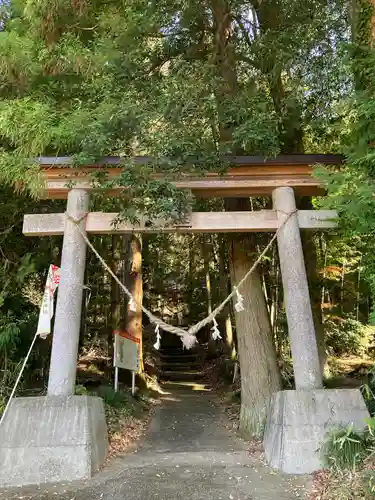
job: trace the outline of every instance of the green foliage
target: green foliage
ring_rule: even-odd
[[[326,316],[324,320],[324,326],[327,349],[330,355],[339,356],[355,355],[362,356],[367,353],[370,346],[374,339],[374,330],[370,327],[363,324],[349,316],[348,317],[332,316]]]
[[[375,479],[373,471],[373,463],[375,452],[375,417],[373,416],[366,420],[366,429],[362,432],[357,432],[351,424],[345,428],[334,429],[330,431],[321,447],[320,452],[326,466],[330,472],[330,476],[328,482],[325,486],[325,492],[322,497],[327,500],[340,499],[347,500],[352,497],[353,489],[357,498],[369,499],[374,497],[375,491]],[[375,399],[371,389],[367,394],[368,398]],[[363,393],[366,398],[366,390]]]
[[[85,388],[85,386],[78,384],[75,388],[75,395],[80,395],[84,396],[89,395],[89,391]]]
[[[128,393],[117,391],[117,392],[111,387],[103,386],[99,388],[97,393],[103,400],[106,405],[115,408],[127,407],[132,397],[130,393]]]
[[[138,408],[148,400],[144,397],[133,397],[130,392],[118,391],[116,392],[113,387],[105,385],[101,385],[94,391],[90,391],[83,385],[78,384],[75,388],[75,395],[90,396],[88,395],[98,396],[102,398],[106,408],[113,413],[113,411],[119,411],[122,415],[135,413],[140,410]]]
[[[3,351],[11,350],[17,344],[18,338],[20,334],[19,322],[16,318],[12,318],[9,313],[4,317],[0,317],[0,349]]]
[[[341,226],[341,234],[348,238],[357,239],[356,245],[363,254],[364,275],[370,286],[372,297],[375,297],[375,264],[372,243],[375,232],[375,222],[374,215],[375,203],[373,193],[374,163],[374,126],[375,108],[374,104],[375,88],[375,54],[372,27],[373,5],[367,0],[362,0],[357,3],[353,12],[352,25],[352,43],[349,50],[351,69],[353,76],[353,95],[349,102],[350,106],[348,110],[346,123],[341,126],[346,129],[346,138],[342,145],[347,158],[345,164],[339,171],[333,170],[318,173],[327,182],[329,193],[328,204],[339,211]]]
[[[374,375],[372,372],[369,377],[369,381],[361,387],[361,392],[364,399],[367,407],[371,416],[375,416],[375,380]]]
[[[6,400],[4,396],[2,395],[0,395],[0,416],[2,415],[5,409],[6,405]]]
[[[367,500],[374,498],[375,492],[375,478],[373,468],[373,463],[375,452],[375,417],[367,418],[365,432],[356,432],[351,424],[345,428],[337,429],[330,431],[320,450],[325,463],[329,470],[329,475],[324,484],[324,489],[321,493],[322,500],[348,500],[353,498]],[[363,392],[367,404],[374,400],[374,393],[367,387]],[[374,406],[370,404],[369,409]]]
[[[36,210],[48,211],[52,207],[58,207],[55,202],[38,202],[28,196],[17,194],[3,186],[0,190],[1,200],[0,205],[0,252],[1,256],[0,267],[0,395],[5,400],[9,395],[19,368],[28,350],[36,331],[40,301],[41,301],[47,270],[50,263],[55,262],[58,255],[56,244],[56,239],[40,241],[24,237],[22,233],[23,216],[26,211],[32,212]],[[37,378],[37,373],[45,373],[45,366],[49,360],[48,341],[38,341],[35,346],[25,372],[23,381],[28,381],[32,378]]]
[[[326,463],[327,467],[339,470],[350,470],[355,471],[363,462],[366,457],[370,454],[370,450],[374,443],[371,434],[369,433],[365,435],[354,431],[352,426],[347,426],[349,427],[334,430],[330,432],[328,437],[322,447],[321,451]]]
[[[10,395],[13,389],[15,383],[19,374],[23,360],[15,362],[11,359],[7,359],[6,365],[0,368],[0,416],[4,411]],[[24,386],[24,380],[21,380],[19,384],[19,388],[21,391]]]
[[[171,221],[176,222],[183,222],[187,213],[188,208],[192,203],[192,198],[188,192],[177,188],[169,182],[164,180],[155,181],[150,179],[150,173],[155,169],[151,167],[147,168],[147,165],[139,166],[128,162],[120,177],[119,184],[125,187],[130,191],[131,197],[124,199],[122,207],[123,208],[122,217],[128,219],[133,223],[139,222],[139,213],[151,221],[166,218],[165,225]]]
[[[224,2],[220,10],[214,1],[202,7],[201,2],[148,2],[141,0],[119,3],[54,0],[50,2],[10,2],[8,18],[0,40],[0,92],[2,96],[0,130],[3,153],[0,157],[0,178],[9,183],[21,177],[35,191],[39,181],[28,163],[30,158],[45,155],[73,155],[78,162],[88,162],[106,155],[170,157],[169,163],[160,161],[156,166],[161,172],[178,177],[182,169],[200,172],[221,168],[220,154],[241,152],[271,156],[281,152],[299,152],[305,143],[314,149],[326,135],[324,126],[340,119],[337,102],[346,87],[347,78],[341,52],[331,46],[333,37],[337,46],[347,39],[346,4],[338,0],[328,4],[322,0],[255,3],[252,8],[244,1]],[[126,216],[135,217],[134,211],[144,211],[151,216],[166,215],[175,220],[182,217],[190,202],[190,198],[166,183],[159,185],[150,179],[151,169],[145,174],[125,163],[121,184],[132,191],[133,207],[119,199],[119,207]]]

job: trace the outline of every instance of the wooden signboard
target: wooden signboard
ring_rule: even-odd
[[[139,372],[140,348],[140,339],[136,337],[125,331],[116,330],[114,333],[115,339],[114,346],[114,365],[116,368],[120,368],[129,370],[133,372]]]

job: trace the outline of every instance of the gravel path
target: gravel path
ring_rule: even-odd
[[[257,453],[249,454],[246,444],[227,428],[222,410],[213,400],[210,394],[184,390],[173,390],[164,400],[153,416],[148,434],[137,451],[113,460],[99,473],[87,482],[18,490],[0,490],[0,499],[47,500],[57,499],[66,500],[170,500],[174,499],[193,500],[288,500],[304,497],[304,483],[307,478],[295,478],[280,475],[266,467]]]

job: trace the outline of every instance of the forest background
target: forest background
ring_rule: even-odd
[[[42,156],[73,156],[76,165],[93,162],[107,155],[123,156],[122,184],[132,197],[107,198],[96,194],[90,208],[105,211],[116,211],[133,221],[139,213],[177,220],[188,210],[253,210],[269,207],[269,198],[200,201],[174,188],[167,180],[187,171],[197,174],[228,168],[224,155],[242,154],[272,157],[281,154],[342,154],[346,160],[340,168],[315,170],[329,187],[326,199],[299,198],[299,208],[328,206],[339,210],[340,224],[336,232],[302,234],[322,366],[327,382],[361,365],[372,366],[375,283],[375,202],[373,192],[375,169],[375,54],[373,46],[373,5],[366,0],[349,1],[339,0],[204,0],[113,1],[61,0],[10,0],[1,4],[0,70],[0,411],[8,396],[22,360],[34,335],[47,270],[51,262],[59,266],[61,238],[26,238],[21,234],[24,213],[62,212],[65,208],[63,201],[40,199],[39,167],[30,160]],[[270,234],[236,236],[202,235],[93,236],[92,241],[103,257],[151,311],[171,323],[186,326],[198,321],[222,300],[267,245]],[[273,247],[243,290],[246,312],[239,315],[229,306],[218,319],[224,339],[213,345],[206,331],[200,339],[206,350],[234,367],[239,358],[242,390],[241,427],[250,436],[260,436],[269,394],[283,386],[294,385],[277,249]],[[80,346],[80,359],[102,359],[102,364],[86,363],[86,370],[108,381],[111,377],[113,330],[129,321],[125,299],[93,255],[89,253]],[[51,338],[38,341],[20,389],[44,391],[48,373]],[[153,332],[144,321],[144,366],[153,366]],[[167,181],[161,183],[150,180],[156,164],[135,164],[130,158],[139,155],[151,155]],[[134,265],[142,256],[142,270],[134,274]],[[106,186],[105,174],[96,180]]]

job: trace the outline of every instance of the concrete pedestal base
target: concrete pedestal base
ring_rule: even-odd
[[[346,389],[330,390],[317,389],[313,390],[282,391],[277,393],[273,396],[264,436],[264,445],[266,458],[269,465],[285,473],[296,474],[308,474],[323,468],[319,450],[330,429],[353,424],[355,429],[362,431],[365,427],[365,420],[369,414],[360,391],[356,389]]]
[[[17,486],[87,479],[102,465],[106,457],[108,445],[107,430],[103,403],[100,398],[84,396],[72,396],[68,397],[49,397],[15,398],[0,429],[0,486]]]

